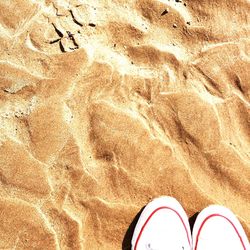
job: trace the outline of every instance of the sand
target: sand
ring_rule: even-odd
[[[10,0],[0,1],[0,225],[0,249],[129,249],[129,242],[138,213],[150,200],[161,195],[171,195],[179,200],[191,219],[208,204],[220,204],[228,207],[238,216],[249,237],[250,233],[250,70],[250,0],[229,1],[225,0],[126,0]]]

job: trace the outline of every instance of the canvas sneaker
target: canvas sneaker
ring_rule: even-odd
[[[167,196],[163,196],[155,199],[152,201],[144,208],[136,225],[132,239],[132,250],[191,250],[192,248],[191,244],[192,244],[191,232],[189,224],[188,217],[180,204],[176,199]]]
[[[198,216],[195,222],[192,234],[193,249],[196,250],[249,250],[249,242],[245,233],[239,221],[233,213],[228,209],[222,206],[217,205],[213,205],[204,209]]]

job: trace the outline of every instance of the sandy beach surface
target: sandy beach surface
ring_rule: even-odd
[[[47,250],[110,249],[130,249],[130,239],[136,216],[146,203],[159,195],[169,195],[178,198],[190,218],[210,204],[220,204],[228,207],[237,215],[249,238],[250,234],[250,26],[250,4],[249,0],[71,0],[1,0],[0,5],[0,249],[40,249]]]

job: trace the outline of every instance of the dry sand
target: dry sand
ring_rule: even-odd
[[[250,102],[250,4],[249,0],[230,1],[226,0],[67,0],[1,0],[0,5],[0,196],[0,249],[128,249],[132,230],[128,230],[130,224],[143,206],[153,198],[163,194],[176,197],[182,204],[190,217],[208,205],[215,203],[227,206],[237,215],[249,236],[250,232]]]

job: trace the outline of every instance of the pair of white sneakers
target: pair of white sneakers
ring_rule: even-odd
[[[222,206],[216,205],[211,205],[200,212],[195,222],[192,234],[191,233],[188,217],[183,208],[177,200],[171,197],[164,196],[155,199],[146,206],[142,212],[135,228],[132,240],[132,250],[249,250],[250,248],[248,239],[240,223],[234,214],[228,209]]]

